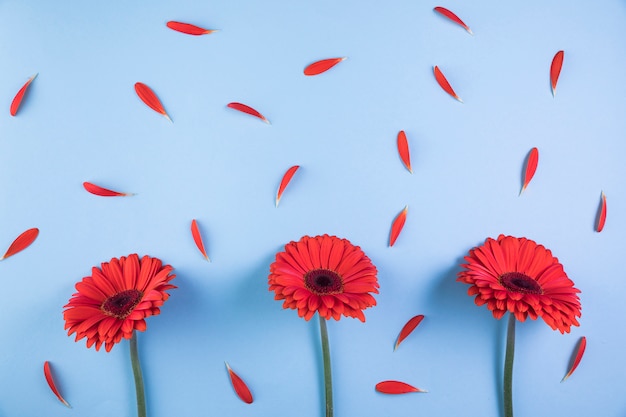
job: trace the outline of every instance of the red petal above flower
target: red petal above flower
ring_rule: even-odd
[[[461,26],[469,33],[473,35],[473,33],[469,27],[455,14],[449,10],[445,8],[441,7],[435,7],[434,10],[457,24]]]
[[[266,123],[270,125],[270,121],[264,116],[259,112],[253,108],[244,104],[236,102],[232,102],[227,105],[227,107],[228,107],[241,112],[251,115],[260,119]]]
[[[50,388],[57,397],[63,404],[69,408],[71,408],[70,404],[62,397],[58,389],[57,389],[56,385],[52,376],[50,364],[48,361],[45,361],[44,366],[44,375],[47,382]]]
[[[536,171],[538,164],[538,158],[539,156],[538,149],[535,147],[530,150],[527,158],[525,170],[523,178],[523,184],[520,193],[520,196],[532,179]]]
[[[245,383],[230,367],[228,363],[225,363],[228,371],[231,382],[236,393],[240,399],[246,403],[251,404],[253,401],[253,397],[249,389]]]
[[[558,80],[561,70],[563,62],[564,56],[564,51],[558,51],[553,58],[551,65],[550,74],[551,85],[553,96],[554,97],[556,93],[556,88]]]
[[[291,180],[295,173],[299,168],[299,167],[300,166],[296,165],[291,167],[287,170],[283,176],[278,189],[276,197],[276,201],[275,202],[277,208],[279,203],[279,202],[285,189]]]
[[[415,328],[419,325],[424,318],[424,315],[416,315],[409,320],[403,327],[400,332],[393,350],[395,351],[402,341],[412,333]]]
[[[39,233],[39,228],[32,228],[25,231],[17,237],[9,247],[5,253],[0,259],[0,261],[5,259],[23,250],[33,243],[37,237]]]
[[[399,235],[403,228],[405,223],[408,210],[408,204],[397,216],[393,221],[390,233],[389,242],[389,246],[392,247]]]
[[[342,57],[338,58],[334,58],[324,59],[313,63],[307,66],[304,70],[304,75],[308,76],[312,76],[320,74],[327,71],[339,63],[348,58],[346,57]]]
[[[112,190],[104,188],[89,182],[83,182],[83,186],[85,190],[92,194],[99,196],[108,197],[131,196],[135,194],[131,193],[125,193]]]
[[[601,192],[601,202],[597,218],[597,222],[596,229],[597,232],[601,232],[603,229],[605,224],[607,212],[607,205],[606,196],[604,192]]]
[[[397,145],[399,154],[402,161],[406,168],[412,173],[411,163],[410,159],[410,155],[407,138],[405,132],[401,130],[398,134],[397,139]]]
[[[457,100],[462,103],[462,99],[457,95],[443,74],[439,69],[438,66],[434,66],[434,75],[438,83],[442,89],[450,95]]]
[[[578,366],[583,356],[586,346],[586,338],[584,335],[580,340],[577,347],[576,352],[573,358],[570,369],[567,373],[563,378],[561,382],[563,382],[570,377],[575,370]]]
[[[210,260],[205,249],[202,238],[197,222],[194,218],[191,224],[191,231],[193,239],[195,243],[199,250],[207,261],[210,262]]]
[[[135,85],[135,90],[140,99],[149,107],[156,112],[161,114],[171,122],[172,120],[165,110],[161,102],[151,88],[141,82],[137,82]]]
[[[197,36],[209,34],[217,31],[215,30],[211,30],[196,26],[188,23],[184,23],[175,21],[168,21],[166,24],[167,27],[171,29],[185,34]]]
[[[386,394],[403,394],[417,392],[425,393],[426,391],[403,382],[390,380],[379,382],[375,387],[377,391]]]
[[[39,74],[36,74],[29,78],[29,79],[20,89],[14,98],[11,104],[10,108],[10,112],[11,116],[16,116],[22,101],[26,93],[28,88],[37,76]]]

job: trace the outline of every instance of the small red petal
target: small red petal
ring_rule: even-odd
[[[152,89],[143,83],[139,82],[135,83],[135,92],[141,100],[149,107],[156,112],[161,114],[171,122],[172,120],[165,110],[161,102]]]
[[[210,260],[205,249],[201,234],[196,220],[194,219],[193,218],[191,225],[191,231],[193,239],[195,243],[199,250],[207,261],[210,262]]]
[[[89,182],[83,182],[83,188],[90,193],[98,196],[109,197],[132,196],[132,193],[125,193],[112,190],[104,188]]]
[[[401,130],[398,134],[397,139],[397,146],[400,157],[403,163],[410,173],[412,173],[409,148],[407,138],[405,132]]]
[[[473,35],[473,33],[469,27],[455,14],[449,10],[445,8],[439,6],[434,8],[434,10],[457,24],[461,26],[469,33]]]
[[[291,167],[287,170],[283,176],[278,189],[275,202],[276,206],[277,207],[284,191],[294,175],[299,168],[299,167],[300,166],[296,165]]]
[[[244,104],[236,102],[232,102],[227,105],[227,107],[228,107],[241,112],[251,115],[260,119],[265,122],[265,123],[270,124],[269,120],[259,112],[253,108]]]
[[[437,66],[434,66],[434,75],[436,80],[442,89],[451,96],[460,102],[464,102],[455,92],[449,83],[444,75]]]
[[[190,35],[197,36],[203,35],[210,34],[217,30],[211,30],[207,29],[187,23],[180,22],[174,21],[168,21],[166,24],[167,27],[175,31]]]
[[[16,238],[9,247],[5,253],[0,259],[3,260],[25,249],[34,242],[37,237],[39,233],[39,228],[32,228],[25,231]]]
[[[561,50],[557,52],[553,58],[551,65],[550,72],[550,76],[552,92],[554,97],[556,93],[556,89],[558,81],[562,67],[564,56],[564,51]]]
[[[345,57],[338,58],[332,58],[320,60],[313,63],[307,66],[304,70],[304,75],[308,76],[312,76],[320,74],[327,71],[339,63],[348,58]]]
[[[30,85],[34,80],[38,74],[33,75],[20,89],[12,101],[10,108],[10,112],[11,116],[16,116],[22,101]]]
[[[249,389],[245,383],[230,367],[227,362],[225,363],[228,371],[231,382],[236,393],[240,399],[246,403],[251,404],[253,401],[253,397]]]
[[[48,361],[45,361],[44,366],[44,375],[47,382],[49,386],[52,391],[63,404],[69,408],[71,408],[70,404],[63,398],[57,388],[52,375],[50,364]]]
[[[532,179],[536,171],[538,164],[538,160],[539,156],[538,149],[535,147],[530,150],[527,158],[525,170],[523,178],[523,184],[520,193],[520,196]]]
[[[410,335],[413,331],[421,322],[424,318],[424,315],[416,315],[409,320],[403,327],[400,332],[393,350],[395,351],[404,339]]]
[[[408,204],[397,216],[393,221],[390,233],[389,242],[389,246],[392,247],[395,243],[399,235],[403,228],[405,223],[408,210]]]
[[[428,391],[426,391],[403,382],[391,380],[379,382],[375,387],[377,391],[386,394],[403,394],[416,392],[420,392],[424,393]]]
[[[606,196],[604,192],[601,192],[601,202],[597,218],[597,222],[596,229],[597,232],[601,232],[603,229],[605,225],[607,212],[607,203]]]
[[[580,340],[577,347],[569,370],[563,378],[561,382],[563,382],[571,376],[578,366],[582,358],[586,348],[586,338],[584,335]]]

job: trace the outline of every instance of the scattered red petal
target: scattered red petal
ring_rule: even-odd
[[[575,370],[578,366],[583,356],[586,346],[586,338],[584,335],[579,341],[578,345],[576,349],[574,357],[569,370],[563,378],[561,382],[563,382],[570,377]]]
[[[228,371],[231,382],[236,393],[240,399],[246,403],[251,404],[253,401],[253,397],[249,389],[245,383],[230,367],[227,362],[225,363]]]
[[[140,99],[149,107],[156,112],[161,114],[171,122],[172,120],[165,110],[161,102],[152,89],[146,85],[138,81],[135,85],[135,90]]]
[[[291,180],[295,173],[299,168],[299,167],[300,166],[296,165],[291,167],[287,170],[283,176],[278,189],[276,197],[276,201],[275,202],[277,208],[279,203],[279,202],[285,189]]]
[[[607,212],[607,205],[606,196],[604,192],[601,192],[601,202],[597,218],[598,218],[597,222],[596,231],[600,233],[603,229],[605,225],[606,218]]]
[[[89,182],[83,182],[83,186],[85,190],[92,194],[99,196],[108,197],[131,196],[135,194],[131,193],[125,193],[112,190],[104,188]]]
[[[556,89],[562,66],[564,57],[564,51],[561,50],[556,53],[553,59],[551,64],[550,75],[551,85],[553,96],[554,97],[556,93]]]
[[[444,75],[437,66],[434,66],[434,75],[438,83],[442,89],[454,98],[460,102],[463,102],[461,98],[457,95],[449,83]]]
[[[63,404],[69,408],[71,408],[70,404],[63,398],[57,388],[52,375],[50,364],[48,361],[45,361],[44,366],[44,375],[47,382],[50,388],[56,396]]]
[[[244,104],[236,102],[232,102],[227,105],[227,107],[228,107],[241,112],[251,115],[260,119],[265,122],[265,123],[270,124],[269,120],[259,112],[253,108]]]
[[[417,392],[425,393],[426,391],[403,382],[390,380],[379,382],[375,387],[377,391],[386,394],[403,394]]]
[[[320,74],[327,71],[339,63],[348,58],[346,57],[340,57],[336,58],[332,58],[320,60],[313,63],[307,66],[304,70],[304,75],[308,76],[312,76]]]
[[[404,339],[410,335],[413,331],[421,322],[424,318],[424,315],[416,315],[409,320],[403,327],[400,332],[393,350],[395,351]]]
[[[473,33],[469,27],[455,14],[449,10],[445,8],[441,7],[435,7],[434,10],[457,24],[461,26],[469,33],[473,35]]]
[[[11,104],[10,108],[10,112],[11,116],[16,116],[22,101],[26,93],[28,88],[37,76],[39,74],[35,74],[23,85],[15,96]]]
[[[533,177],[536,171],[538,164],[539,153],[537,148],[533,147],[530,151],[527,157],[526,165],[523,178],[523,184],[521,189],[520,194],[521,195],[528,185]]]
[[[184,23],[175,21],[168,21],[166,24],[167,27],[175,31],[190,35],[197,36],[203,35],[210,34],[217,30],[211,30],[196,26],[188,23]]]
[[[394,220],[391,228],[389,242],[389,246],[392,247],[399,235],[403,228],[405,223],[408,210],[408,204],[397,216]]]
[[[191,231],[193,239],[195,243],[199,250],[207,261],[210,262],[210,260],[205,249],[198,225],[197,221],[193,218],[191,225]]]
[[[399,154],[402,161],[406,168],[412,173],[409,148],[407,138],[405,132],[401,130],[398,134],[397,139],[397,145]]]
[[[5,259],[17,253],[22,251],[32,244],[37,237],[39,233],[39,228],[32,228],[25,231],[16,238],[9,247],[5,253],[0,259],[0,261]]]

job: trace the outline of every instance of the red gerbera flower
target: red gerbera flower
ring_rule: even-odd
[[[377,270],[370,260],[360,248],[351,244],[348,240],[328,235],[312,237],[304,236],[297,242],[293,241],[287,244],[284,251],[277,253],[275,262],[270,265],[269,290],[274,291],[276,300],[284,300],[283,308],[298,309],[298,315],[306,320],[310,320],[317,311],[322,318],[339,320],[342,315],[366,321],[362,309],[377,305],[372,293],[378,293]]]
[[[177,287],[168,283],[176,276],[170,273],[173,269],[170,265],[163,266],[161,260],[147,256],[139,260],[138,254],[132,254],[127,257],[114,258],[109,262],[102,263],[101,268],[92,267],[92,276],[85,277],[75,285],[77,291],[64,307],[65,329],[69,329],[68,336],[76,332],[76,341],[86,337],[88,348],[94,345],[98,351],[103,343],[107,352],[123,338],[130,339],[134,330],[142,331],[146,329],[145,317],[160,314],[160,306],[170,297],[166,291]]]
[[[557,258],[552,255],[551,251],[529,239],[500,235],[497,240],[488,238],[483,245],[472,249],[465,258],[467,264],[462,265],[465,269],[459,273],[457,280],[471,285],[468,291],[468,295],[476,295],[475,302],[478,306],[486,304],[488,309],[492,311],[494,318],[501,319],[507,310],[520,321],[524,321],[528,317],[534,320],[540,317],[554,330],[558,329],[561,333],[569,332],[571,325],[579,326],[577,318],[581,316],[581,305],[577,294],[581,291],[574,287],[574,283],[567,276]]]

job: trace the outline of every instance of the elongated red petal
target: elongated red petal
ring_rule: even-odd
[[[444,75],[437,66],[434,66],[434,75],[436,80],[442,89],[451,96],[460,102],[464,102],[455,92],[449,83]]]
[[[556,89],[558,81],[562,67],[564,56],[564,51],[561,50],[557,52],[553,58],[551,65],[550,74],[551,86],[553,95],[554,97],[556,93]]]
[[[417,392],[425,393],[427,391],[413,386],[403,382],[391,380],[383,381],[378,383],[375,387],[378,392],[386,394],[403,394]]]
[[[408,211],[408,204],[396,217],[393,222],[390,233],[389,242],[389,246],[392,247],[396,241],[405,224],[406,218]]]
[[[0,259],[0,261],[5,259],[25,249],[34,242],[37,237],[39,233],[39,228],[32,228],[25,231],[16,238],[9,247],[5,253]]]
[[[85,190],[92,194],[99,196],[108,197],[131,196],[135,194],[131,193],[125,193],[112,190],[96,185],[90,182],[83,182],[83,186]]]
[[[532,179],[536,171],[538,164],[539,153],[537,148],[533,147],[530,151],[527,157],[526,166],[524,171],[523,180],[523,184],[520,193],[520,196]]]
[[[584,335],[579,341],[578,345],[572,360],[570,368],[566,375],[563,378],[561,382],[563,382],[570,377],[575,370],[578,366],[582,358],[585,351],[586,345],[586,338]]]
[[[403,327],[400,332],[393,350],[395,351],[404,339],[410,335],[413,331],[421,322],[424,318],[424,315],[416,315],[409,320]]]
[[[161,114],[171,122],[173,121],[165,110],[161,102],[152,89],[145,84],[140,82],[136,82],[134,87],[137,94],[140,99],[149,107],[156,112]]]
[[[265,123],[270,124],[269,120],[259,112],[253,108],[247,105],[240,103],[236,102],[232,102],[227,105],[227,107],[228,107],[241,112],[251,115],[260,119],[265,122]]]
[[[44,366],[44,375],[47,382],[51,390],[62,403],[69,408],[71,408],[70,404],[63,398],[57,388],[52,375],[50,364],[48,361],[45,361]]]
[[[253,397],[250,390],[245,383],[230,367],[227,362],[226,365],[232,385],[236,393],[240,399],[246,403],[251,404],[253,401]]]
[[[469,33],[473,35],[473,33],[469,27],[455,14],[449,10],[443,7],[434,7],[434,10],[457,24],[461,26]]]
[[[38,74],[36,74],[31,77],[28,80],[20,89],[17,93],[12,101],[10,108],[10,112],[11,116],[16,116],[22,101],[30,85],[34,80]]]
[[[175,31],[190,35],[197,36],[203,35],[210,34],[217,30],[211,30],[207,29],[187,23],[180,22],[174,21],[168,21],[166,24],[167,27]]]
[[[399,155],[403,163],[410,173],[412,173],[409,148],[407,138],[405,132],[401,130],[398,134],[397,139],[397,144]]]
[[[295,173],[299,168],[299,167],[300,166],[296,165],[291,167],[287,170],[283,176],[278,189],[277,192],[276,199],[275,203],[277,208],[284,191],[291,180]]]
[[[346,57],[340,57],[336,58],[332,58],[320,60],[313,63],[307,66],[304,70],[304,75],[308,76],[312,76],[320,74],[327,71],[339,63],[348,58]]]
[[[597,218],[597,222],[596,231],[600,233],[603,229],[605,225],[606,218],[607,212],[607,205],[606,196],[604,192],[601,192],[601,202]]]
[[[191,225],[191,231],[193,239],[195,243],[199,250],[207,261],[210,262],[210,260],[205,249],[201,234],[198,225],[197,221],[193,218]]]

